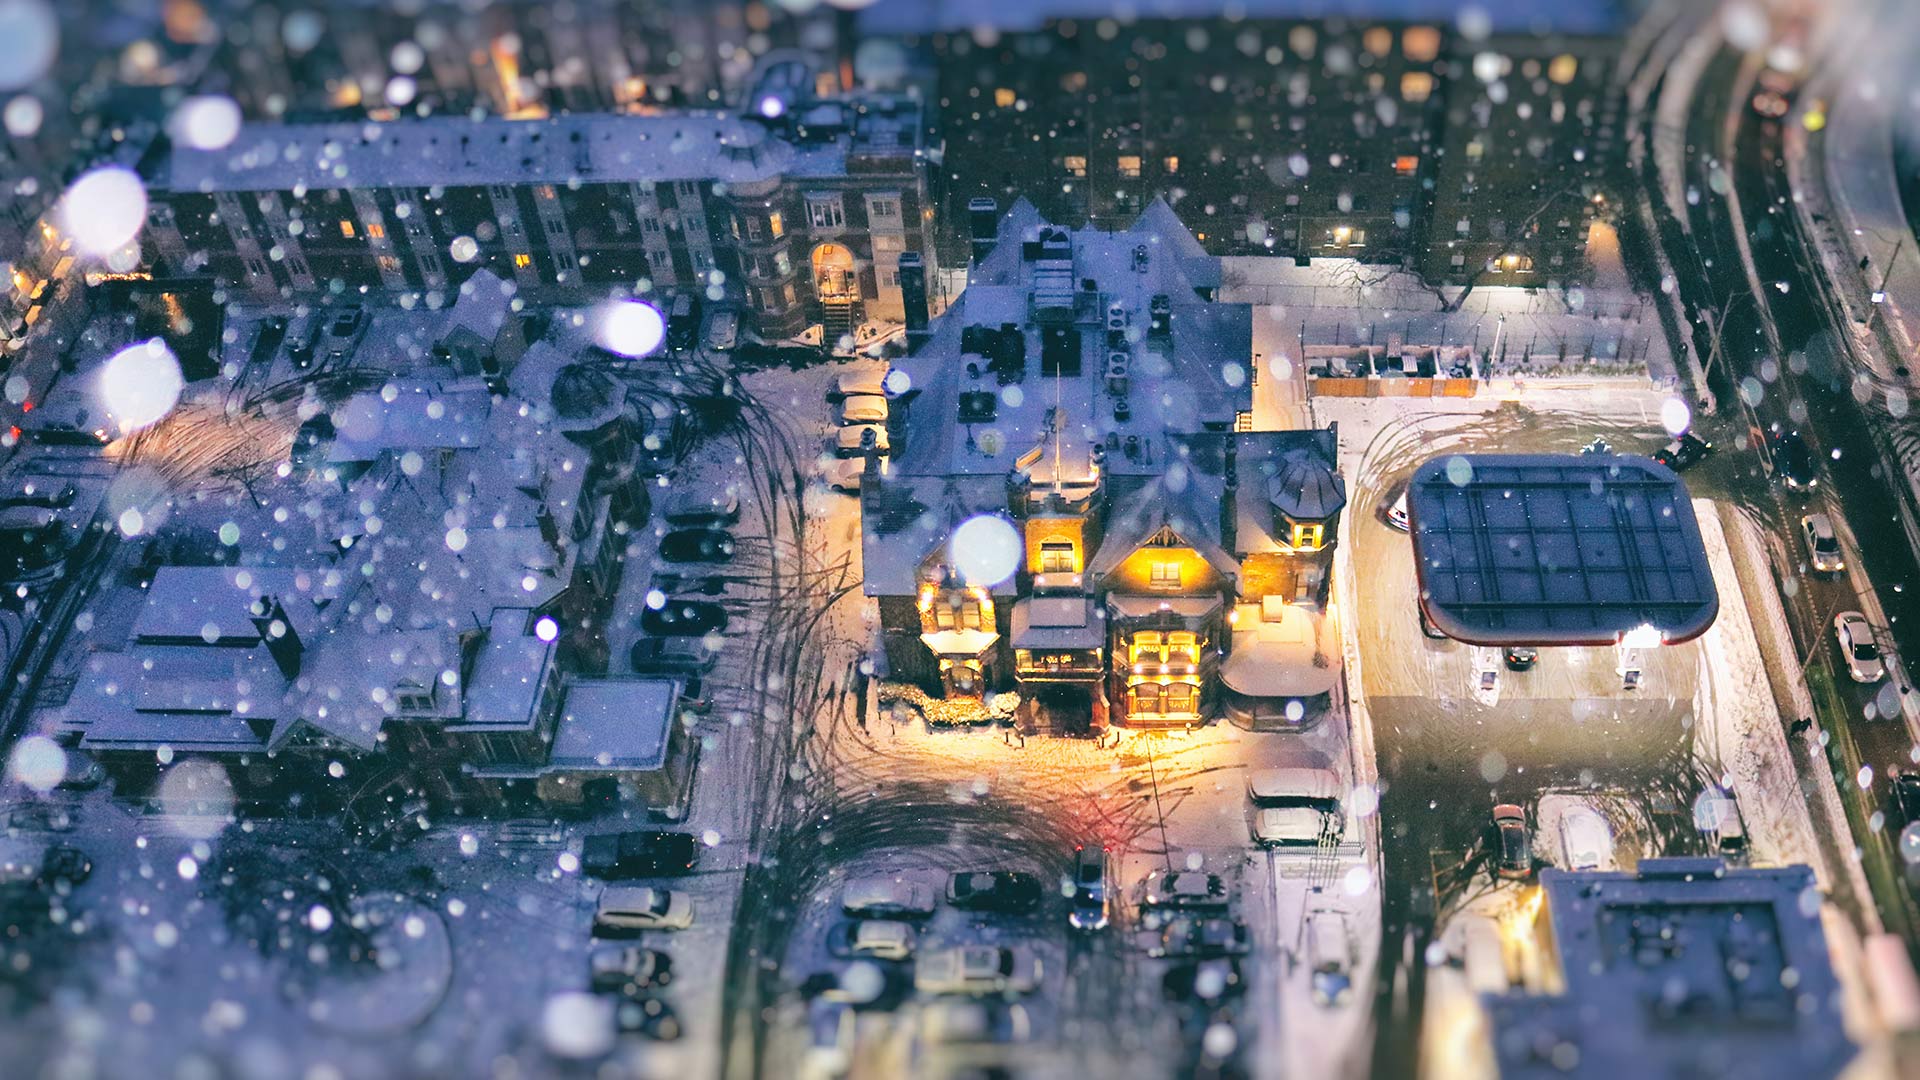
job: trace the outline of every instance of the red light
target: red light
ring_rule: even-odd
[[[30,401],[25,401],[22,405],[22,411],[24,412],[33,410],[34,404]]]

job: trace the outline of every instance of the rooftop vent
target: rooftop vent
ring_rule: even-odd
[[[1136,273],[1146,273],[1150,263],[1150,253],[1147,245],[1143,244],[1134,247],[1132,265]]]
[[[992,422],[995,418],[997,407],[997,395],[990,391],[968,391],[960,393],[958,401],[958,421],[967,424]]]

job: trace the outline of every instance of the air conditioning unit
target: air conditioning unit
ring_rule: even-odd
[[[1127,325],[1127,311],[1123,305],[1116,303],[1109,306],[1107,312],[1107,328],[1110,332],[1115,331],[1124,331]]]
[[[1128,392],[1130,381],[1130,354],[1122,351],[1108,353],[1106,371],[1107,385],[1110,393],[1123,395]]]

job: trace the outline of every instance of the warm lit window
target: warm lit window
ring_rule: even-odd
[[[1417,171],[1419,160],[1417,155],[1399,155],[1394,162],[1394,171],[1401,176],[1408,176]]]
[[[1170,155],[1165,158],[1163,163],[1165,170],[1168,174],[1177,174],[1179,167],[1179,157]]]
[[[1485,152],[1485,145],[1481,140],[1476,138],[1468,143],[1465,149],[1466,158],[1470,161],[1477,161],[1483,159]]]
[[[1556,84],[1565,85],[1573,81],[1578,72],[1578,60],[1570,54],[1561,54],[1553,59],[1548,66],[1547,73],[1549,80]]]
[[[1173,665],[1197,665],[1199,661],[1199,648],[1197,636],[1193,631],[1172,631],[1167,634],[1164,662]]]
[[[1425,102],[1431,95],[1434,84],[1434,78],[1430,73],[1419,71],[1409,71],[1402,75],[1400,83],[1400,93],[1403,100],[1412,103]]]
[[[1087,75],[1083,72],[1071,72],[1062,76],[1060,84],[1063,91],[1070,94],[1076,94],[1084,91],[1087,84]]]
[[[1383,57],[1391,51],[1393,36],[1392,32],[1389,28],[1382,26],[1376,26],[1368,29],[1363,35],[1362,43],[1366,51],[1377,57]]]
[[[537,190],[539,198],[543,200],[553,200],[557,197],[555,188],[551,185],[540,185]]]
[[[1194,712],[1197,704],[1197,687],[1184,683],[1172,683],[1163,687],[1162,700],[1162,710],[1168,714],[1181,714]]]
[[[1046,573],[1072,573],[1077,571],[1074,544],[1070,541],[1044,541],[1041,545],[1041,572]]]
[[[784,227],[782,215],[778,211],[774,211],[769,216],[769,224],[771,236],[776,239],[784,236]]]
[[[1291,546],[1297,549],[1317,550],[1323,546],[1324,525],[1319,523],[1309,524],[1295,523],[1292,528]]]
[[[1293,27],[1288,33],[1288,45],[1292,52],[1305,59],[1312,59],[1317,45],[1315,31],[1307,25],[1301,24]]]
[[[514,265],[518,268],[526,268],[531,266],[531,256],[526,253],[516,253],[514,256]]]
[[[1064,158],[1064,168],[1071,177],[1085,177],[1087,170],[1087,158],[1079,155],[1069,155]]]
[[[1441,35],[1436,28],[1428,26],[1414,26],[1406,29],[1402,36],[1402,51],[1407,60],[1417,62],[1429,62],[1436,58],[1440,49]]]
[[[1015,91],[1010,88],[1002,87],[996,89],[994,93],[996,107],[1004,108],[1013,107],[1017,99]]]
[[[1253,413],[1249,411],[1238,411],[1235,416],[1234,431],[1239,432],[1249,432],[1253,430]]]
[[[1177,589],[1181,587],[1181,564],[1176,561],[1171,562],[1155,562],[1151,564],[1150,575],[1150,585],[1156,589]]]
[[[355,234],[355,230],[352,222],[343,219],[339,224],[341,235],[345,238],[354,238]]]
[[[1119,174],[1124,178],[1137,178],[1141,175],[1142,159],[1137,155],[1121,155],[1118,159]]]
[[[367,231],[369,236],[376,239],[383,239],[387,235],[383,224],[376,222],[367,226]]]

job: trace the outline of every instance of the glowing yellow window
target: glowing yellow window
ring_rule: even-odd
[[[523,253],[516,253],[514,256],[514,263],[517,268],[526,268],[531,266],[531,258],[529,254]]]
[[[1324,524],[1294,524],[1292,531],[1292,547],[1299,549],[1317,550],[1323,545]]]
[[[1150,565],[1150,584],[1152,588],[1172,590],[1181,588],[1181,564],[1176,561],[1155,562]]]
[[[369,237],[378,239],[384,238],[386,234],[383,224],[377,222],[368,225],[367,230]]]
[[[1174,631],[1167,634],[1167,646],[1165,652],[1165,663],[1172,664],[1198,665],[1198,643],[1196,633],[1189,631]]]
[[[998,107],[1005,108],[1013,107],[1017,99],[1014,89],[1002,87],[995,90],[995,102]]]
[[[1130,643],[1130,662],[1135,664],[1163,662],[1164,654],[1162,636],[1158,631],[1143,631],[1135,634]]]
[[[1077,155],[1069,155],[1064,158],[1064,168],[1069,175],[1075,177],[1085,177],[1087,168],[1087,160],[1085,156]]]
[[[1550,63],[1547,70],[1548,77],[1554,84],[1565,85],[1573,81],[1578,72],[1578,60],[1570,54],[1561,54],[1553,59]]]
[[[1364,34],[1362,40],[1363,46],[1368,52],[1377,57],[1384,57],[1392,49],[1393,33],[1389,28],[1382,26],[1377,26],[1368,29]]]
[[[1179,156],[1167,156],[1164,160],[1164,165],[1165,171],[1169,174],[1177,174],[1179,167]]]
[[[1401,155],[1395,158],[1394,169],[1397,174],[1404,176],[1411,175],[1417,170],[1419,161],[1418,155]]]
[[[352,238],[356,235],[352,222],[343,219],[339,224],[341,235],[345,238]]]
[[[1402,36],[1402,50],[1407,60],[1417,62],[1429,62],[1437,57],[1440,45],[1440,33],[1436,28],[1429,26],[1414,26],[1406,29]]]
[[[1402,99],[1411,103],[1425,102],[1430,97],[1434,84],[1434,78],[1430,73],[1419,71],[1408,71],[1401,76],[1400,91]]]
[[[784,232],[783,217],[778,211],[770,213],[769,220],[770,229],[772,237],[779,238],[783,236]]]
[[[1070,541],[1047,540],[1040,545],[1041,565],[1041,573],[1078,573],[1078,568],[1074,544]]]
[[[1138,178],[1141,174],[1142,158],[1137,155],[1121,155],[1118,159],[1118,167],[1121,176],[1125,178]]]

